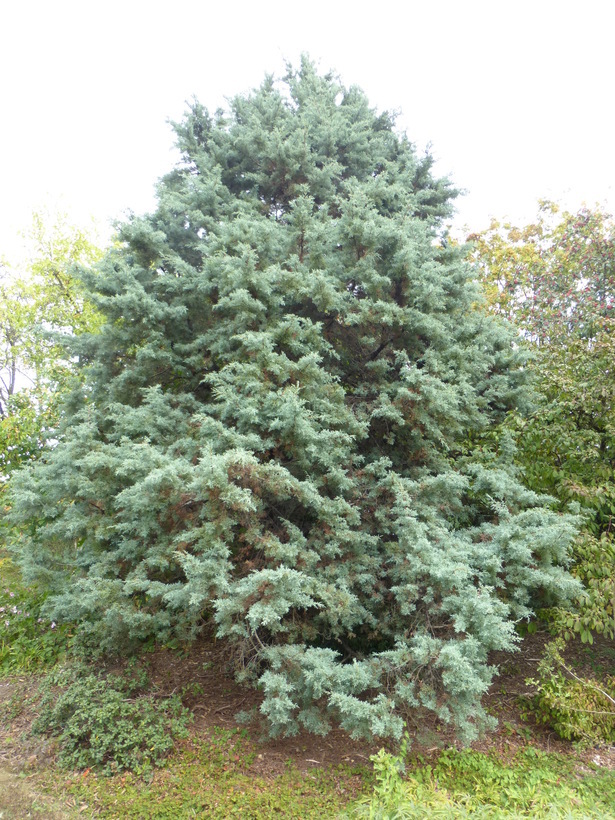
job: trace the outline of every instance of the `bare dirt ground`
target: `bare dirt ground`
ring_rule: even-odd
[[[31,734],[31,725],[38,711],[38,678],[22,677],[0,682],[0,820],[18,820],[29,817],[56,820],[80,816],[79,808],[68,801],[59,806],[44,792],[44,776],[54,765],[56,750],[53,742]],[[225,644],[204,638],[192,647],[185,656],[169,651],[159,651],[144,656],[152,683],[161,696],[184,691],[184,702],[196,715],[191,730],[193,737],[205,736],[213,727],[236,728],[235,714],[259,707],[262,697],[259,692],[236,683],[228,668]],[[493,750],[506,760],[528,744],[540,750],[575,755],[582,767],[583,761],[607,768],[615,768],[615,748],[586,749],[581,755],[548,728],[527,720],[522,709],[523,698],[531,694],[525,679],[533,677],[547,636],[538,634],[524,638],[519,653],[493,656],[500,670],[485,701],[488,709],[499,721],[498,729],[474,744],[474,748],[487,752]],[[269,739],[263,727],[249,726],[248,731],[257,751],[248,772],[264,777],[274,777],[282,772],[290,760],[299,771],[342,764],[369,764],[369,758],[383,745],[354,741],[342,730],[334,730],[324,738],[303,732],[293,738]],[[596,672],[596,658],[601,669],[615,657],[615,643],[605,642],[588,650],[581,645],[575,647],[577,669]],[[422,721],[417,750],[427,757],[455,741],[439,726]]]

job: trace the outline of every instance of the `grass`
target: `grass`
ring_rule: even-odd
[[[249,770],[256,750],[242,731],[219,730],[175,755],[164,770],[156,772],[148,783],[132,774],[109,778],[91,773],[75,775],[63,781],[56,778],[47,786],[54,798],[63,793],[90,815],[103,818],[154,818],[161,820],[176,818],[296,818],[302,820],[341,818],[348,820],[401,820],[405,818],[579,818],[615,818],[615,773],[594,771],[577,772],[573,760],[558,755],[538,753],[530,747],[505,764],[494,755],[470,751],[444,751],[433,764],[415,757],[407,760],[407,774],[401,776],[399,759],[382,752],[375,761],[376,777],[365,768],[339,768],[302,773],[291,765],[278,777],[253,776]]]
[[[103,818],[150,818],[174,820],[178,818],[257,818],[280,817],[306,820],[336,817],[359,788],[364,788],[364,771],[340,768],[302,773],[289,763],[283,773],[271,778],[253,774],[248,770],[258,752],[242,730],[214,730],[209,736],[193,743],[170,759],[164,771],[156,771],[148,783],[132,774],[107,778],[95,774],[79,775],[56,785],[70,794],[75,802],[87,806],[89,811]]]

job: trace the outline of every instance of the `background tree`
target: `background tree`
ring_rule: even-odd
[[[0,484],[19,466],[39,454],[47,431],[56,425],[59,395],[67,388],[67,381],[75,369],[63,340],[81,332],[95,330],[99,318],[93,306],[85,299],[81,282],[74,277],[74,265],[87,266],[101,258],[102,251],[89,232],[69,224],[64,215],[40,212],[33,215],[32,223],[26,237],[26,260],[19,264],[3,264],[0,275]]]
[[[599,208],[583,208],[577,213],[560,212],[554,203],[542,202],[536,222],[521,228],[494,222],[489,230],[473,237],[475,258],[482,272],[492,311],[504,314],[519,327],[521,334],[535,346],[532,367],[542,399],[531,419],[511,418],[518,445],[518,456],[530,488],[557,496],[562,507],[575,500],[584,510],[585,527],[574,548],[574,573],[584,581],[587,590],[576,612],[564,612],[563,621],[567,631],[578,632],[584,641],[592,641],[592,631],[615,637],[615,546],[612,535],[615,510],[615,385],[613,370],[615,359],[615,226],[610,215]]]
[[[521,486],[504,451],[481,463],[464,451],[469,433],[488,430],[524,399],[524,372],[509,329],[477,308],[478,292],[461,250],[440,241],[455,192],[447,181],[433,178],[431,157],[419,157],[388,115],[373,113],[362,93],[316,71],[306,59],[279,84],[269,77],[254,94],[234,99],[229,113],[212,116],[197,102],[176,129],[183,162],[160,183],[158,208],[152,215],[131,220],[95,272],[82,271],[87,294],[105,319],[100,334],[75,337],[86,382],[68,401],[54,450],[13,481],[13,520],[23,532],[14,547],[27,574],[49,584],[52,617],[76,620],[99,647],[117,650],[148,638],[193,637],[209,619],[228,644],[242,677],[260,683],[265,696],[262,708],[274,732],[327,731],[333,719],[356,735],[400,735],[403,720],[426,708],[470,738],[487,719],[479,700],[491,681],[488,652],[515,645],[514,621],[529,616],[537,589],[563,596],[577,589],[561,567],[573,529],[569,519],[547,509],[539,496]]]
[[[577,213],[561,212],[557,204],[544,199],[540,204],[536,221],[521,228],[494,220],[489,230],[469,236],[474,246],[474,260],[480,267],[489,305],[494,312],[503,315],[529,339],[539,345],[551,342],[559,344],[573,337],[591,338],[600,331],[600,320],[613,318],[615,314],[615,228],[611,216],[601,209],[582,208]]]

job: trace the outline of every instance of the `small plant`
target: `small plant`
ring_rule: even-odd
[[[403,775],[405,771],[406,738],[398,755],[394,756],[382,749],[370,758],[373,763],[376,780],[373,793],[373,801],[386,810],[397,806],[406,794],[406,786],[403,779]]]
[[[177,696],[156,701],[152,694],[146,694],[147,676],[144,670],[133,664],[124,675],[110,675],[95,674],[86,667],[66,667],[47,677],[42,705],[43,709],[33,726],[34,733],[58,736],[60,744],[60,764],[67,768],[83,769],[94,768],[108,774],[130,769],[142,775],[159,763],[173,747],[174,738],[187,736],[186,727],[191,717]]]
[[[593,681],[579,676],[567,666],[562,656],[564,641],[560,638],[547,645],[544,657],[538,667],[538,678],[528,680],[528,684],[536,687],[536,693],[531,703],[532,710],[539,721],[549,725],[564,739],[590,743],[602,742],[613,743],[615,739],[615,676],[608,676],[598,685]]]
[[[441,816],[449,816],[448,811],[452,806],[445,793],[434,790],[420,779],[404,778],[406,767],[405,763],[409,739],[406,733],[400,747],[398,754],[394,755],[382,749],[370,758],[374,766],[375,783],[372,794],[358,801],[349,814],[341,816],[358,820],[402,820],[402,818],[419,818]],[[429,765],[424,772],[429,780],[432,770]],[[443,809],[446,813],[441,815]]]

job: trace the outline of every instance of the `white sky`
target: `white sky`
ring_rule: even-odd
[[[304,50],[325,70],[335,68],[346,85],[361,85],[375,108],[401,111],[398,123],[421,150],[430,142],[440,171],[469,193],[459,205],[457,223],[475,230],[487,226],[489,214],[531,220],[539,197],[559,198],[570,207],[600,202],[615,211],[615,116],[613,108],[615,4],[610,0],[463,0],[415,1],[310,0],[298,4],[241,0],[213,3],[208,0],[21,0],[0,2],[0,256],[15,253],[17,232],[27,226],[32,209],[57,201],[78,222],[92,216],[104,223],[128,210],[139,212],[153,208],[153,184],[174,163],[173,135],[166,120],[179,118],[193,95],[213,111],[229,97],[259,85],[266,71],[281,75],[286,58],[295,64]]]

